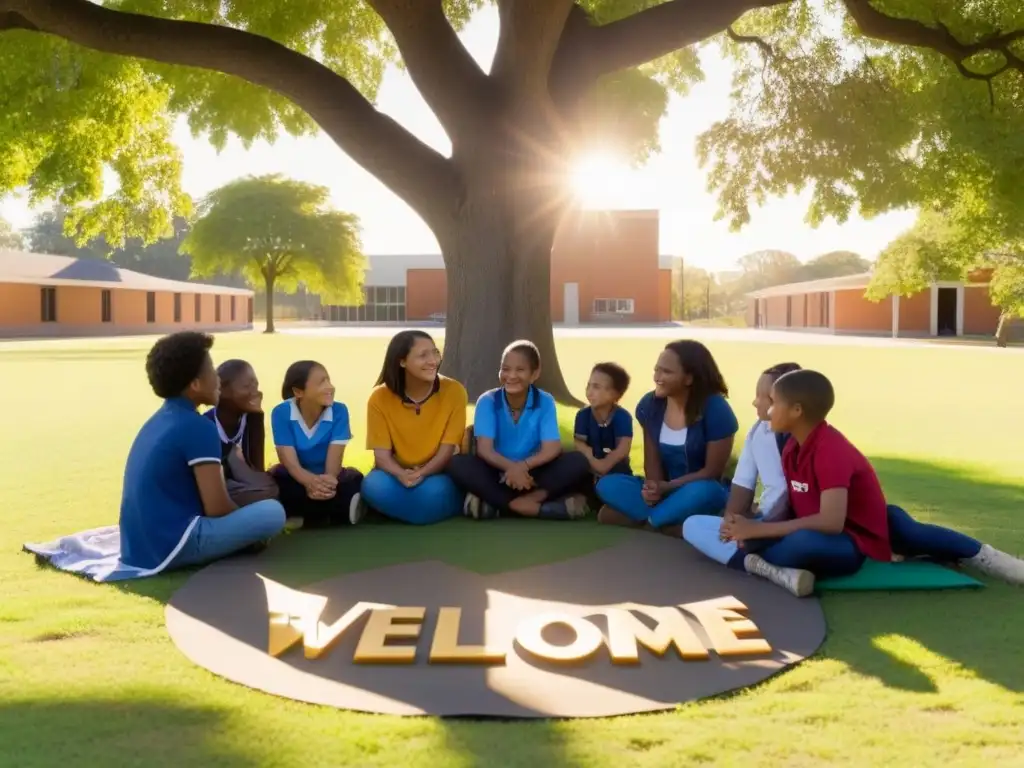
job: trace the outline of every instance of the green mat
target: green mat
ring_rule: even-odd
[[[983,583],[958,571],[929,562],[913,561],[882,563],[868,559],[858,572],[849,576],[817,581],[816,592],[839,591],[922,590],[931,590],[984,587]]]

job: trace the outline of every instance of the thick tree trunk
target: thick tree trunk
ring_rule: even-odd
[[[444,372],[464,383],[472,398],[497,385],[501,351],[513,340],[528,339],[537,345],[541,353],[542,371],[538,385],[564,404],[579,404],[566,383],[556,352],[551,315],[550,284],[550,254],[553,237],[530,238],[531,242],[519,242],[499,227],[488,224],[501,216],[499,211],[477,210],[444,248],[448,295],[447,322],[444,346]]]
[[[463,382],[473,398],[496,385],[501,352],[509,342],[526,338],[538,345],[543,363],[539,385],[565,404],[578,404],[566,383],[556,353],[551,314],[551,251],[557,226],[565,212],[567,201],[557,154],[550,152],[550,125],[539,119],[524,124],[521,113],[516,120],[496,120],[490,130],[482,131],[478,146],[455,145],[454,157],[467,183],[458,217],[448,232],[436,232],[445,258],[448,294],[444,371]]]

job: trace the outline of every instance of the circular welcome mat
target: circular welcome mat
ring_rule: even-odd
[[[606,531],[588,523],[552,525],[536,521],[500,521],[488,524],[456,521],[429,530],[386,525],[286,536],[261,555],[224,560],[199,571],[172,597],[165,614],[172,639],[190,660],[229,680],[282,697],[352,710],[401,715],[469,715],[511,717],[595,717],[661,710],[689,701],[755,684],[814,653],[825,637],[825,620],[816,598],[796,599],[770,584],[709,562],[682,542],[646,532]],[[528,566],[496,572],[511,562]]]

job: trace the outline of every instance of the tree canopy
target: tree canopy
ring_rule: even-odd
[[[4,219],[0,217],[0,249],[6,249],[19,250],[24,247],[24,241],[22,235],[18,231],[14,230],[10,223]]]
[[[588,134],[630,140],[630,150],[641,158],[657,148],[657,123],[665,111],[668,90],[683,92],[702,76],[696,43],[716,43],[737,64],[733,113],[701,138],[701,153],[711,165],[723,212],[736,227],[748,220],[750,203],[812,184],[811,219],[846,218],[858,204],[866,214],[948,198],[963,184],[1008,215],[1024,206],[1016,190],[1024,140],[1019,124],[1024,96],[1024,6],[1012,0],[968,4],[955,0],[582,0],[498,0],[503,29],[492,77],[511,67],[520,81],[542,66],[552,94],[574,77],[592,83],[586,105],[595,119]],[[172,117],[183,115],[193,130],[222,147],[230,134],[246,142],[314,131],[325,111],[344,111],[345,128],[328,131],[353,158],[393,187],[404,170],[375,152],[386,142],[397,143],[405,159],[444,170],[440,158],[371,106],[387,64],[400,60],[449,132],[456,101],[483,85],[482,74],[453,36],[485,0],[303,0],[218,3],[166,0],[0,0],[0,101],[6,117],[0,129],[0,193],[27,187],[34,202],[53,198],[70,208],[86,239],[102,231],[112,239],[168,233],[174,215],[188,214],[189,201],[180,188],[181,157],[171,141]],[[116,174],[115,192],[100,205],[85,206],[103,198],[105,169]],[[318,104],[317,85],[330,81],[334,104]],[[85,48],[140,57],[115,59]]]
[[[330,209],[329,190],[323,187],[271,175],[237,180],[214,191],[202,201],[198,211],[199,216],[181,245],[182,252],[192,256],[192,274],[203,278],[221,273],[242,274],[251,284],[266,288],[268,330],[273,330],[273,308],[270,298],[275,290],[293,292],[301,285],[329,301],[340,303],[360,303],[366,262],[361,250],[358,216]]]
[[[541,384],[562,398],[570,396],[557,363],[548,298],[551,242],[566,205],[565,177],[573,156],[591,142],[616,140],[638,160],[657,149],[657,127],[670,91],[681,93],[702,77],[699,46],[715,45],[736,65],[731,113],[702,136],[698,147],[726,219],[740,227],[764,198],[811,186],[810,221],[914,205],[948,207],[965,195],[998,216],[996,227],[1023,227],[1018,187],[1024,140],[1019,124],[1024,97],[1024,9],[1016,0],[645,0],[496,0],[501,30],[490,70],[481,69],[455,36],[482,0],[0,0],[0,193],[27,187],[33,200],[55,198],[70,209],[84,239],[103,231],[112,244],[131,236],[154,238],[191,205],[181,189],[180,157],[170,138],[176,115],[219,146],[233,133],[245,142],[322,129],[353,159],[411,206],[437,235],[448,269],[449,320],[444,364],[477,393],[490,384],[489,374],[473,368],[480,355],[523,335],[536,339],[545,359]],[[372,105],[386,65],[399,60],[451,139],[451,157],[440,154]],[[104,172],[115,182],[105,197]]]

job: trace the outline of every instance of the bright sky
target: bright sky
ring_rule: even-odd
[[[594,156],[578,170],[581,189],[591,190],[584,201],[591,207],[661,209],[661,254],[683,255],[689,263],[716,270],[731,269],[738,257],[759,249],[787,249],[804,260],[832,250],[853,250],[872,260],[895,237],[914,223],[914,212],[892,213],[869,221],[853,216],[844,226],[829,222],[815,230],[804,222],[808,196],[793,196],[771,202],[753,213],[753,221],[739,233],[730,233],[725,222],[714,222],[715,200],[706,190],[705,174],[698,166],[695,154],[695,137],[728,111],[729,69],[722,61],[712,58],[705,63],[706,79],[685,98],[673,97],[661,127],[662,153],[636,171],[610,157]],[[184,155],[184,187],[196,198],[241,175],[278,173],[330,187],[336,207],[358,214],[362,222],[364,251],[368,254],[439,253],[436,239],[415,213],[368,173],[361,169],[325,136],[298,140],[283,136],[272,146],[260,142],[248,152],[235,140],[219,155],[206,141],[192,139],[185,125],[180,125],[177,136]],[[398,120],[427,143],[448,155],[451,146],[441,127],[407,75],[391,67],[380,89],[378,108]],[[497,41],[498,21],[494,7],[481,10],[460,36],[469,51],[484,67],[488,67]],[[9,199],[0,205],[0,213],[19,229],[30,224],[34,214],[21,199]]]

